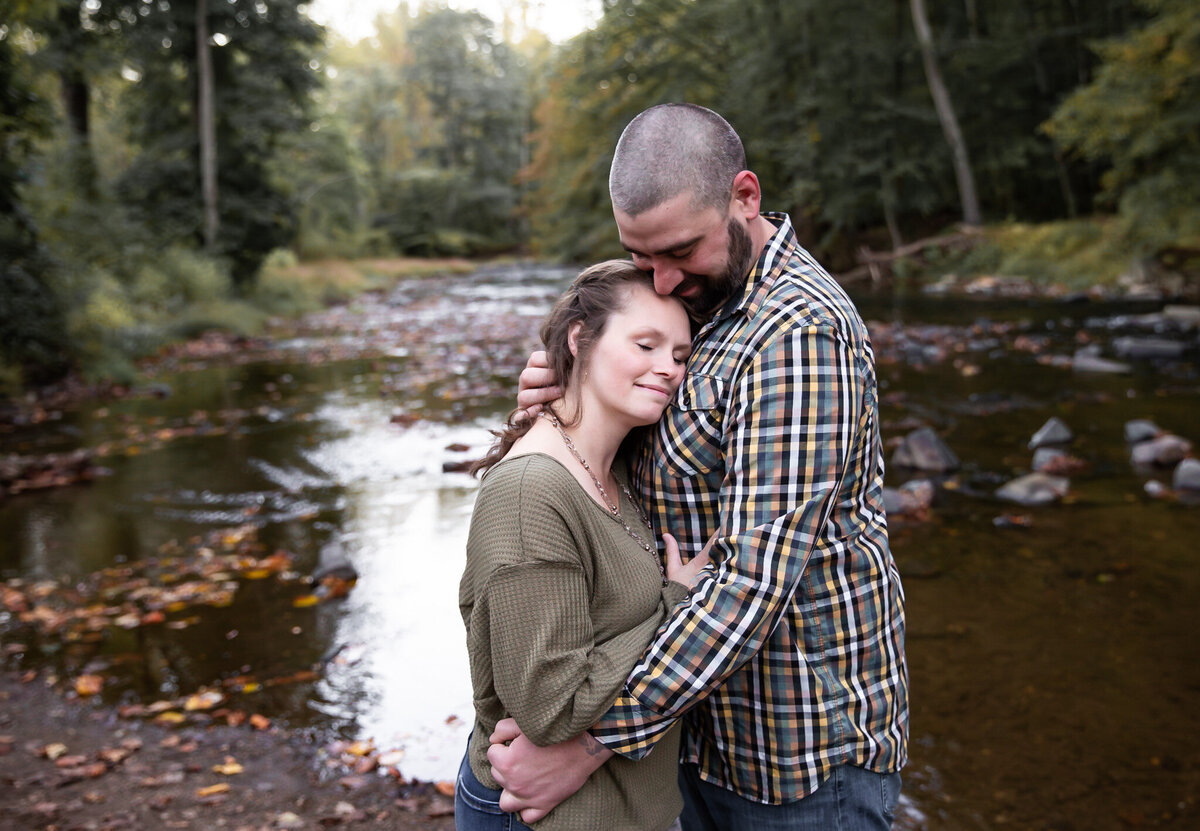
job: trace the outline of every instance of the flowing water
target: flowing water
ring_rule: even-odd
[[[90,672],[106,679],[100,701],[127,706],[183,697],[206,687],[235,691],[232,705],[311,732],[314,741],[370,737],[378,748],[402,750],[401,772],[416,779],[451,779],[471,722],[471,696],[456,595],[476,481],[446,468],[480,454],[505,410],[542,315],[572,272],[510,266],[462,276],[421,278],[306,319],[222,358],[182,355],[161,365],[142,394],[116,401],[85,403],[0,432],[0,456],[97,447],[110,474],[89,484],[23,493],[0,501],[0,576],[29,594],[67,595],[101,572],[132,583],[151,571],[167,583],[191,578],[222,546],[212,533],[239,526],[259,558],[281,549],[294,557],[280,580],[208,572],[207,581],[231,590],[220,603],[168,607],[168,625],[106,626],[78,638],[35,634],[0,609],[0,630],[9,667],[39,670],[69,690],[72,678]],[[1200,442],[1196,332],[1150,316],[1163,305],[867,296],[858,300],[877,344],[885,440],[894,441],[918,425],[933,426],[962,461],[962,469],[936,479],[936,499],[926,514],[892,520],[893,548],[906,584],[912,705],[912,760],[905,772],[904,827],[933,829],[1195,827],[1200,769],[1200,665],[1193,639],[1198,623],[1200,505],[1148,495],[1147,481],[1170,483],[1170,469],[1134,469],[1121,433],[1126,420],[1144,417],[1185,438]],[[1076,433],[1068,451],[1084,463],[1061,504],[1026,509],[994,498],[998,485],[1030,469],[1029,437],[1052,415]],[[1063,358],[1091,342],[1110,357],[1116,337],[1160,337],[1186,344],[1180,359],[1132,361],[1128,374],[1073,372]],[[354,567],[359,579],[347,596],[310,605],[299,600],[313,589],[298,578],[342,558]],[[889,465],[889,486],[918,475]]]

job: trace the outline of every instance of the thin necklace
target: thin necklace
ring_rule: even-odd
[[[600,494],[609,512],[622,526],[628,535],[652,556],[658,566],[664,585],[668,582],[663,564],[654,547],[639,536],[622,517],[618,505],[610,501],[606,489],[566,432],[558,418],[553,413],[543,410],[539,414],[554,426],[569,451],[589,475]],[[652,536],[652,528],[648,519],[637,504],[629,490],[623,483],[617,480],[628,501]]]

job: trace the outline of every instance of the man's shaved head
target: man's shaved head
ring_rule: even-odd
[[[636,116],[625,129],[617,144],[610,172],[609,185],[611,200],[616,209],[631,216],[636,216],[682,193],[692,193],[691,207],[698,210],[712,207],[724,214],[729,204],[734,179],[746,166],[744,148],[736,132],[719,114],[697,105],[672,103],[655,106]]]

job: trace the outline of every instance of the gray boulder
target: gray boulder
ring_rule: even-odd
[[[1031,473],[1008,482],[996,491],[996,497],[1027,506],[1037,506],[1050,504],[1059,500],[1069,491],[1069,480],[1064,477],[1051,476],[1043,473]]]
[[[1113,342],[1113,348],[1117,355],[1123,358],[1138,359],[1156,359],[1177,360],[1182,356],[1186,348],[1185,343],[1158,338],[1138,337],[1130,336],[1117,338]]]
[[[1073,440],[1074,434],[1064,422],[1056,417],[1051,417],[1034,435],[1028,445],[1031,450],[1047,445],[1062,444],[1068,443]]]
[[[1032,463],[1032,467],[1035,472],[1041,472],[1058,463],[1058,460],[1065,458],[1067,454],[1063,451],[1055,448],[1047,447],[1038,447],[1034,454]]]
[[[1174,491],[1193,491],[1200,492],[1200,460],[1192,458],[1184,458],[1175,469],[1172,482]]]
[[[1131,368],[1129,364],[1110,360],[1100,357],[1090,350],[1081,350],[1076,352],[1072,364],[1074,370],[1080,372],[1089,372],[1115,374],[1123,374],[1131,372]]]
[[[1173,465],[1181,461],[1191,450],[1191,442],[1173,434],[1165,433],[1156,438],[1133,445],[1131,449],[1131,460],[1134,465],[1142,466],[1159,465]]]
[[[1168,305],[1163,308],[1163,315],[1168,319],[1188,327],[1196,327],[1200,328],[1200,306]]]
[[[957,469],[961,463],[957,457],[931,427],[922,427],[908,434],[897,447],[892,459],[892,464],[897,466],[936,472],[943,472]]]
[[[1125,442],[1133,444],[1149,440],[1158,436],[1162,431],[1160,427],[1153,422],[1146,419],[1135,419],[1127,422],[1124,427],[1124,432]]]
[[[898,489],[888,487],[884,487],[884,498],[885,510],[889,516],[908,515],[914,515],[926,510],[931,507],[936,491],[934,483],[929,480],[922,479],[907,482]]]

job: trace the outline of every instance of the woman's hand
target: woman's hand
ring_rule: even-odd
[[[710,538],[701,551],[686,564],[682,563],[678,543],[672,535],[664,533],[663,538],[666,550],[666,571],[668,579],[686,586],[693,588],[698,580],[700,573],[710,562],[710,552],[716,536]]]
[[[535,417],[544,405],[561,397],[563,391],[554,372],[549,366],[546,351],[539,350],[531,354],[525,367],[520,374],[517,401],[517,406],[530,417]]]

